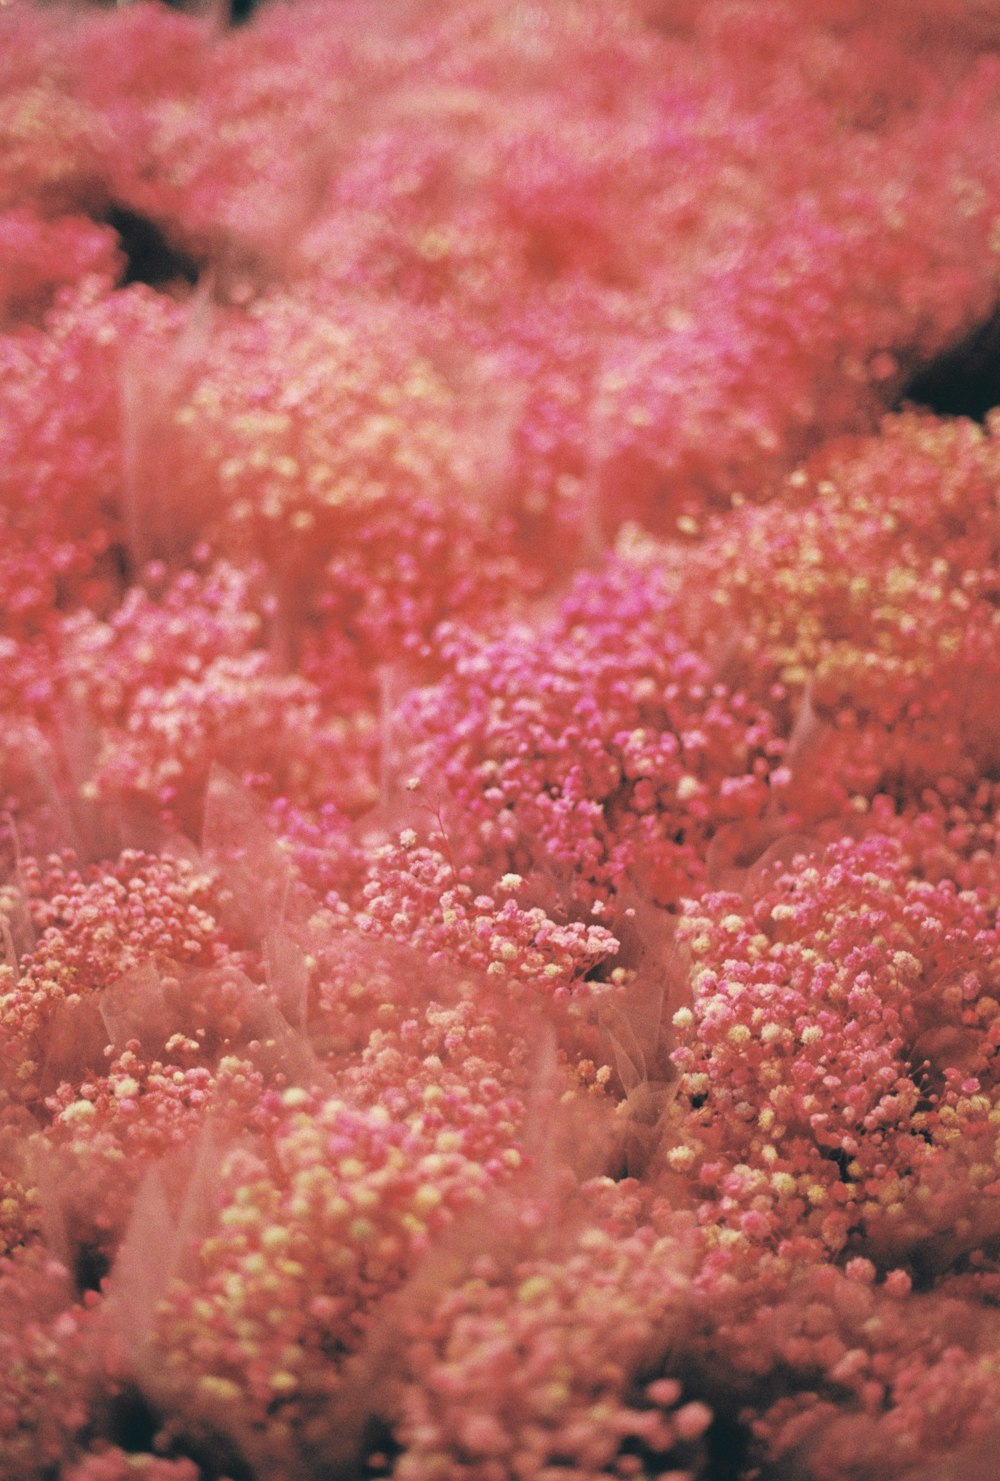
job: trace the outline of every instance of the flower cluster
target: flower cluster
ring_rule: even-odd
[[[363,1054],[336,1075],[345,1096],[299,1086],[263,1095],[250,1122],[251,1137],[217,1156],[216,1184],[200,1188],[200,1237],[194,1252],[183,1245],[194,1216],[170,1219],[166,1198],[147,1185],[118,1260],[130,1337],[146,1335],[138,1351],[144,1381],[152,1395],[175,1411],[177,1430],[207,1427],[223,1433],[260,1468],[332,1461],[344,1444],[345,1419],[337,1401],[345,1384],[344,1357],[360,1345],[386,1295],[400,1285],[442,1228],[469,1209],[480,1207],[495,1184],[508,1180],[523,1158],[518,1146],[530,1049],[516,1030],[468,1001],[451,1006],[430,1002],[419,1016],[405,1017],[388,1002]],[[129,1288],[145,1241],[154,1235],[175,1253],[169,1265],[178,1272],[149,1311],[149,1294]]]
[[[22,1255],[0,1259],[0,1348],[4,1359],[0,1390],[0,1464],[13,1481],[29,1481],[71,1457],[75,1439],[86,1431],[94,1399],[94,1373],[91,1348],[96,1324],[94,1309],[75,1301],[64,1267],[36,1246]]]
[[[399,1323],[405,1346],[398,1397],[405,1450],[396,1472],[405,1479],[431,1474],[552,1481],[569,1467],[585,1475],[642,1476],[650,1466],[677,1478],[695,1475],[706,1458],[704,1437],[715,1416],[707,1403],[686,1393],[678,1378],[648,1378],[689,1335],[692,1308],[690,1237],[681,1220],[644,1208],[633,1190],[598,1179],[580,1185],[577,1206],[531,1190],[516,1210],[498,1210],[502,1245],[495,1230],[474,1258],[453,1250],[448,1261],[451,1289],[432,1298],[422,1290],[401,1306]],[[557,1228],[540,1242],[531,1232],[539,1219],[552,1220]]]
[[[735,688],[714,678],[710,664],[679,636],[672,602],[664,599],[658,573],[626,590],[614,572],[610,580],[584,575],[556,618],[532,628],[522,626],[486,640],[457,635],[448,648],[452,671],[435,688],[415,692],[404,713],[407,730],[423,734],[411,762],[427,782],[447,785],[478,853],[522,874],[548,868],[568,880],[568,894],[586,903],[603,902],[628,879],[659,903],[672,905],[689,884],[703,880],[706,843],[724,822],[761,817],[769,800],[768,778],[785,749],[766,710]]]
[[[412,829],[402,836],[399,848],[389,846],[377,853],[370,882],[363,889],[365,911],[356,918],[358,925],[408,943],[426,953],[432,964],[439,958],[469,965],[511,982],[551,983],[556,992],[565,994],[571,982],[617,951],[618,942],[604,927],[571,922],[561,925],[548,918],[540,907],[523,908],[515,898],[525,885],[522,876],[507,872],[495,892],[506,897],[498,904],[494,894],[474,894],[471,885],[458,879],[448,858],[435,849],[419,846]]]
[[[677,1106],[680,1138],[666,1153],[667,1164],[690,1172],[713,1193],[705,1209],[715,1226],[722,1216],[751,1239],[814,1235],[835,1252],[857,1239],[867,1251],[907,1250],[929,1260],[939,1243],[955,1251],[967,1237],[974,1248],[998,1217],[992,1201],[1000,1192],[994,1157],[996,1021],[997,920],[976,893],[905,876],[894,848],[873,834],[858,844],[840,844],[821,861],[795,860],[792,873],[780,873],[749,899],[707,895],[679,931],[693,958],[694,1001],[673,1015],[679,1038],[672,1058],[681,1072]]]
[[[676,571],[675,584],[685,631],[710,644],[724,665],[735,665],[754,694],[769,695],[780,684],[785,704],[806,701],[813,724],[800,724],[795,746],[825,771],[841,768],[844,784],[869,793],[886,782],[914,789],[948,775],[966,783],[989,769],[996,753],[991,701],[997,683],[996,646],[1000,540],[997,494],[998,451],[995,425],[945,421],[913,410],[885,420],[879,436],[832,440],[791,475],[781,495],[766,506],[741,508],[713,526],[698,546],[666,558]],[[849,553],[865,550],[860,569]],[[640,541],[634,553],[640,566],[645,564]]]
[[[0,1473],[14,1481],[652,1481],[951,1481],[995,1481],[1000,1275],[1000,471],[996,335],[1000,290],[1000,31],[989,6],[956,0],[621,0],[416,0],[403,6],[261,1],[247,26],[150,1],[74,10],[0,3]]]

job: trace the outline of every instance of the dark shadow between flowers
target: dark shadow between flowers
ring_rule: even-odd
[[[122,281],[124,287],[137,282],[160,288],[170,282],[181,281],[193,286],[197,283],[200,270],[193,258],[172,246],[158,226],[146,217],[120,205],[112,204],[104,214],[103,221],[117,232],[127,262]]]
[[[127,1383],[108,1399],[105,1423],[107,1439],[131,1456],[144,1459],[160,1453],[170,1460],[189,1460],[195,1464],[203,1481],[255,1481],[255,1472],[223,1436],[207,1433],[199,1439],[171,1440],[161,1451],[163,1415],[149,1400],[138,1385]]]
[[[227,0],[221,8],[230,25],[239,26],[251,20],[260,3],[260,0]],[[168,8],[185,11],[191,9],[190,0],[163,0]]]
[[[896,409],[904,403],[912,403],[944,416],[964,416],[979,422],[984,421],[988,412],[1000,404],[1000,306],[991,316],[957,344],[937,357],[914,376],[906,385]]]
[[[115,1443],[128,1453],[139,1453],[152,1451],[160,1423],[160,1418],[139,1389],[130,1385],[126,1385],[111,1397],[109,1404],[109,1429]]]
[[[80,1296],[89,1291],[99,1292],[103,1282],[110,1269],[110,1261],[105,1251],[93,1242],[83,1242],[75,1249],[72,1263],[74,1284]]]
[[[749,1437],[745,1428],[734,1418],[724,1414],[717,1414],[706,1432],[704,1440],[705,1452],[698,1474],[700,1481],[737,1481],[743,1475],[749,1450]],[[651,1477],[688,1474],[694,1456],[678,1454],[676,1450],[664,1451],[652,1450],[641,1440],[630,1437],[623,1442],[618,1451],[618,1457],[634,1457],[642,1463],[641,1475]]]
[[[714,1417],[705,1437],[707,1455],[703,1481],[730,1481],[744,1474],[749,1448],[749,1433],[746,1427],[724,1408],[717,1405]]]

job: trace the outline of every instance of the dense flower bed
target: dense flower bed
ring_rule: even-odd
[[[969,413],[1000,399],[994,349],[1000,299],[1000,13],[990,0],[412,0],[290,0],[238,26],[149,4],[67,10],[5,0],[0,22],[0,1467],[4,1481],[653,1481],[998,1481],[1000,1356],[1000,415],[961,416],[954,387],[977,372]],[[954,382],[942,406],[915,405],[945,365]]]

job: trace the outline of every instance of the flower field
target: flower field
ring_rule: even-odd
[[[1000,408],[1000,38],[1000,5],[985,0],[277,0],[252,7],[62,6],[0,0],[0,1479],[33,1481],[1000,1481]]]

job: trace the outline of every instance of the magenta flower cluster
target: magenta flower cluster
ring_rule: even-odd
[[[1000,272],[1000,20],[988,0],[416,0],[406,4],[273,0],[233,27],[218,6],[56,7],[0,3],[0,1477],[32,1481],[998,1481],[1000,1469],[1000,410],[934,401],[935,369],[995,386]]]

